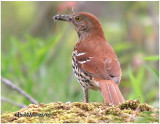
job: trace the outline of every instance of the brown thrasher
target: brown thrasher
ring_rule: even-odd
[[[76,14],[70,15],[59,15],[59,14],[53,17],[54,20],[59,20],[71,22],[74,26],[78,34],[79,39],[74,49],[72,56],[72,65],[75,76],[77,77],[79,82],[82,87],[84,94],[84,101],[88,103],[88,89],[99,90],[100,90],[103,96],[105,105],[106,104],[112,104],[116,106],[125,101],[119,89],[118,85],[120,82],[122,74],[121,73],[121,69],[120,64],[116,55],[113,49],[106,40],[100,23],[97,18],[93,15],[89,13],[83,12],[81,12]]]

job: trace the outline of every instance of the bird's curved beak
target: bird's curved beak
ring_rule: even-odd
[[[62,15],[58,14],[54,16],[53,15],[53,19],[56,21],[58,20],[65,21],[70,21],[68,22],[72,21],[71,15]]]

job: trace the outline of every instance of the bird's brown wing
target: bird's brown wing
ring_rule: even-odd
[[[110,45],[108,43],[106,47],[106,50],[97,51],[94,49],[95,51],[89,51],[89,49],[84,47],[82,48],[84,49],[77,49],[76,57],[76,61],[78,65],[82,70],[91,74],[94,76],[97,76],[108,80],[112,78],[113,77],[121,76],[121,70],[120,65],[118,61],[117,57],[114,52]],[[96,47],[98,47],[97,45]]]
[[[111,57],[110,57],[106,59],[105,59],[104,63],[105,65],[105,69],[108,74],[112,77],[113,81],[117,83],[117,85],[120,81],[122,73],[121,75],[121,69],[120,64],[118,60],[117,56],[113,56]]]

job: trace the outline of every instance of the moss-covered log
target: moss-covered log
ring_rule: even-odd
[[[85,103],[81,102],[69,103],[71,102],[65,103],[59,102],[47,104],[43,104],[35,105],[31,104],[26,108],[20,109],[20,110],[16,112],[12,112],[4,113],[1,115],[1,119],[2,123],[43,123],[94,123],[104,123],[129,122],[146,123],[159,122],[159,110],[154,108],[151,106],[147,104],[142,104],[137,100],[130,100],[123,103],[116,107],[112,106],[105,106],[101,103],[95,103],[97,102],[91,103]]]

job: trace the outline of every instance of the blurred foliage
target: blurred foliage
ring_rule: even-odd
[[[2,2],[1,12],[2,38],[1,69],[1,75],[10,80],[23,89],[40,103],[46,103],[58,101],[65,102],[69,101],[74,102],[83,100],[83,93],[81,88],[72,71],[71,59],[73,48],[77,40],[77,35],[74,29],[70,24],[63,22],[59,22],[55,23],[51,18],[57,13],[56,8],[65,2],[27,2],[14,1],[10,2]],[[122,72],[122,78],[120,88],[125,99],[140,99],[141,102],[146,102],[158,108],[159,102],[159,70],[158,72],[159,65],[158,24],[159,23],[158,16],[158,6],[159,2],[79,2],[76,11],[84,11],[93,13],[100,19],[107,41],[111,44],[117,55],[121,64]],[[20,103],[28,105],[29,101],[19,94],[6,86],[2,82],[2,96],[9,98]],[[89,91],[90,101],[99,102],[103,102],[103,98],[98,91]],[[14,105],[4,102],[2,104],[2,112],[19,110]],[[66,11],[67,14],[72,12]]]
[[[159,60],[159,56],[150,56],[148,57],[141,58],[144,60],[149,61],[158,61]]]

